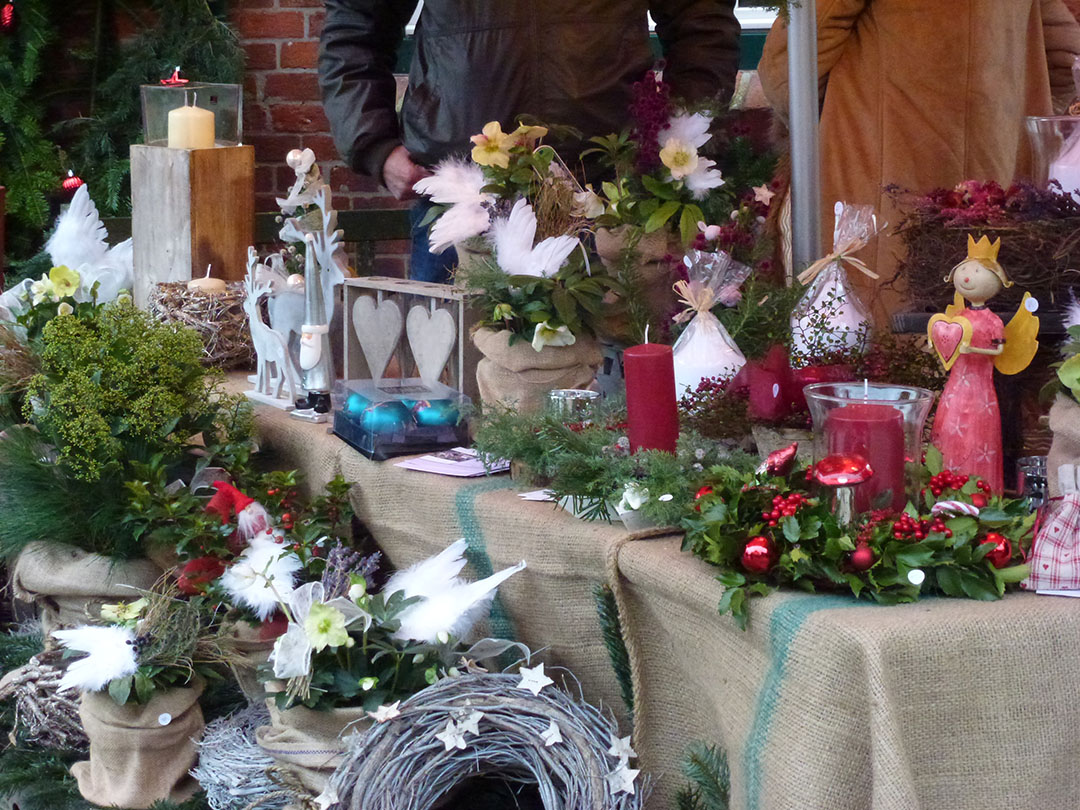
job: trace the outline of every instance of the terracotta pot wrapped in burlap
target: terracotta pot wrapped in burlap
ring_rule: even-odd
[[[162,574],[162,568],[147,559],[119,561],[70,546],[44,542],[33,542],[26,546],[16,560],[12,574],[12,585],[15,598],[37,604],[46,639],[54,629],[98,621],[100,605],[108,603],[139,598],[138,589],[149,589]]]
[[[642,235],[635,249],[637,254],[635,264],[640,295],[653,325],[667,322],[677,308],[677,299],[672,286],[678,278],[672,273],[672,260],[679,260],[684,252],[679,237],[664,230]],[[631,331],[626,303],[610,292],[605,298],[605,314],[596,327],[601,338],[624,343],[637,342]],[[620,268],[620,259],[632,227],[624,225],[613,229],[598,229],[595,239],[597,254],[607,271],[618,279]]]
[[[274,698],[266,700],[270,715],[270,725],[256,729],[256,740],[261,749],[275,760],[276,765],[296,776],[303,785],[316,796],[326,789],[330,777],[342,761],[345,749],[344,738],[355,732],[366,730],[373,722],[360,707],[317,711],[299,705],[286,710],[278,709]]]
[[[204,684],[196,679],[190,687],[170,689],[154,695],[146,705],[131,702],[121,707],[105,692],[87,692],[82,695],[80,717],[90,742],[89,761],[76,762],[71,769],[72,775],[76,777],[81,795],[93,804],[142,810],[159,801],[183,802],[197,791],[199,785],[188,773],[197,760],[197,742],[204,728],[203,716],[198,703]]]
[[[1080,467],[1080,404],[1064,394],[1058,394],[1050,412],[1049,425],[1053,435],[1047,461],[1048,488],[1051,498],[1062,495],[1058,479],[1058,468],[1064,464],[1072,464]]]
[[[549,392],[554,389],[585,388],[592,382],[603,359],[597,340],[586,336],[577,336],[576,342],[569,346],[546,346],[538,353],[528,340],[520,339],[510,346],[511,332],[483,328],[476,331],[471,338],[483,356],[477,365],[477,382],[481,398],[485,404],[500,404],[515,408],[521,412],[534,412],[545,406]]]

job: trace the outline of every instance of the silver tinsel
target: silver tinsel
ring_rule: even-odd
[[[199,764],[191,773],[206,792],[208,803],[213,810],[239,810],[258,798],[267,797],[259,805],[266,810],[281,810],[289,801],[285,798],[270,798],[280,788],[267,776],[267,768],[274,765],[274,760],[260,749],[255,740],[255,730],[260,726],[269,725],[269,713],[265,705],[258,703],[207,724],[199,749]]]

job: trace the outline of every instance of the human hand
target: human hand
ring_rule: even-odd
[[[403,145],[398,145],[388,156],[384,164],[382,173],[384,184],[395,198],[401,200],[413,198],[417,196],[413,189],[413,185],[419,180],[431,174],[429,170],[413,162],[408,151]]]

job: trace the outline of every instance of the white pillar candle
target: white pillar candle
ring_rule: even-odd
[[[167,119],[168,133],[168,147],[179,149],[209,148],[215,146],[215,117],[212,111],[186,105],[169,111]]]

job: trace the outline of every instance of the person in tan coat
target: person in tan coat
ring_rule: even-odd
[[[833,204],[837,201],[874,205],[884,219],[895,226],[900,216],[881,188],[892,183],[919,193],[973,179],[1008,184],[1027,167],[1024,116],[1049,115],[1066,107],[1074,93],[1070,66],[1080,50],[1080,27],[1062,0],[816,0],[818,35],[818,75],[821,100],[822,250],[832,249]],[[886,326],[888,316],[903,308],[903,282],[894,278],[901,245],[899,238],[879,237],[876,255],[864,256],[883,277],[877,283],[860,273],[851,273],[880,324]],[[779,19],[768,35],[758,70],[764,93],[783,119],[788,110],[787,26]]]

